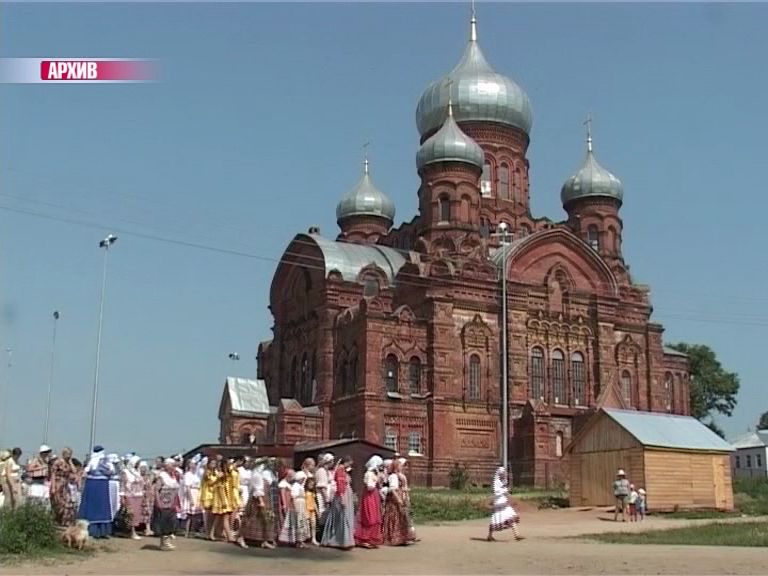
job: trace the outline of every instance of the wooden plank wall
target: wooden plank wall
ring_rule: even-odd
[[[677,507],[683,509],[700,508],[733,510],[733,492],[727,455],[720,454],[654,450],[645,450],[645,468],[646,484],[645,488],[648,493],[648,509],[658,511],[671,510]]]

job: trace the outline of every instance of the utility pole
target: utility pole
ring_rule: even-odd
[[[502,465],[506,471],[509,471],[509,451],[508,447],[509,439],[509,405],[508,390],[509,386],[508,377],[508,348],[507,339],[508,323],[507,300],[507,252],[509,229],[507,222],[501,222],[493,236],[501,238],[502,263],[500,268],[502,297],[501,345],[502,365],[501,396],[502,440],[501,447],[502,453],[501,457]]]

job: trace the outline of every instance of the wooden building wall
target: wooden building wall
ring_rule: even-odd
[[[616,473],[619,468],[624,469],[629,479],[636,483],[644,482],[643,447],[631,435],[608,416],[602,415],[586,432],[582,437],[577,439],[570,455],[570,486],[569,497],[571,506],[600,506],[613,504],[614,500],[612,484],[616,477]]]
[[[648,509],[660,511],[672,510],[676,507],[686,509],[697,508],[731,510],[734,506],[731,474],[728,454],[646,449],[645,455],[646,483],[644,487],[648,493]]]

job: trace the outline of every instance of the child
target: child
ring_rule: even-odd
[[[630,484],[630,492],[628,500],[629,510],[630,522],[634,522],[637,521],[637,507],[638,493],[635,488],[634,484]]]
[[[643,521],[646,513],[646,492],[644,488],[640,488],[638,491],[638,498],[636,504],[637,513],[639,517],[639,520]]]
[[[316,488],[315,479],[312,477],[308,477],[305,482],[305,490],[306,508],[310,531],[312,545],[319,546],[319,542],[317,540],[317,521],[318,517],[317,513]]]

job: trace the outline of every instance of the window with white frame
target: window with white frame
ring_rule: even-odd
[[[390,450],[397,452],[397,446],[398,436],[396,430],[391,428],[387,428],[385,432],[385,446]]]
[[[555,404],[564,404],[566,400],[565,395],[565,364],[563,352],[557,349],[552,352],[552,380],[553,400]]]
[[[422,442],[421,433],[418,431],[410,431],[408,435],[408,453],[422,454]]]
[[[491,166],[489,163],[485,163],[483,167],[481,178],[481,195],[485,197],[490,197],[492,194],[492,180],[491,182],[492,175]]]
[[[584,358],[580,352],[574,352],[571,357],[571,376],[573,391],[573,404],[576,406],[582,406],[586,405],[585,398],[585,381]]]
[[[531,354],[531,397],[536,400],[543,399],[544,395],[545,372],[544,367],[544,351],[539,347],[533,347]]]

